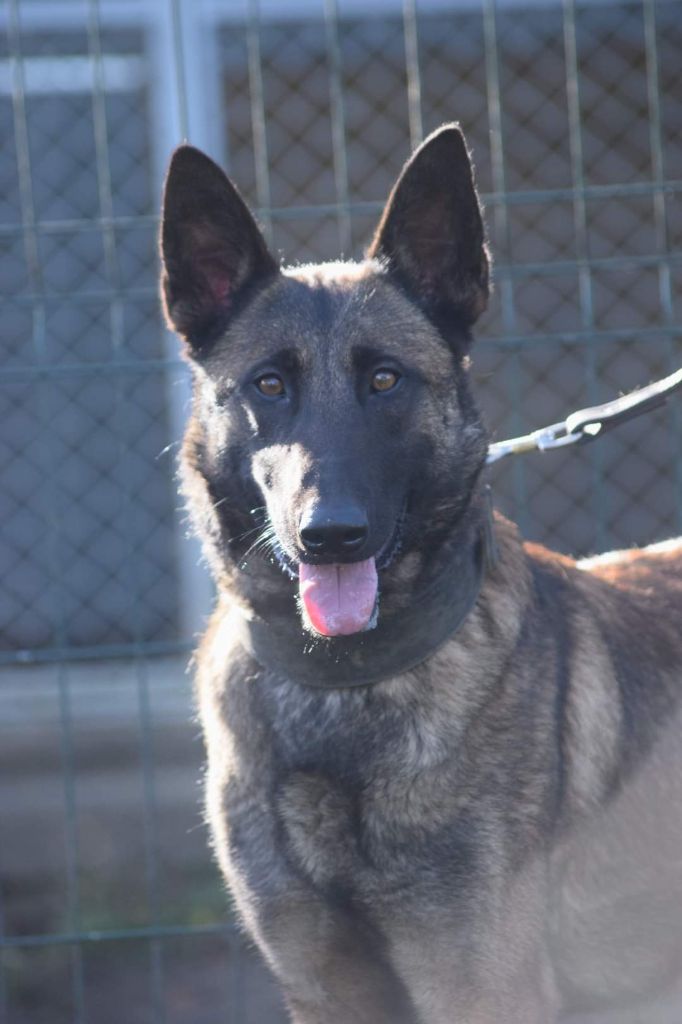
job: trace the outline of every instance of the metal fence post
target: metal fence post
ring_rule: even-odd
[[[154,171],[160,197],[163,178],[172,150],[184,140],[196,145],[219,160],[223,144],[220,117],[218,67],[214,26],[204,18],[204,8],[200,0],[185,4],[178,0],[146,0],[149,9],[148,38],[152,70],[151,81],[154,125],[153,140]],[[212,603],[212,585],[201,559],[200,546],[194,538],[189,537],[183,510],[177,509],[178,543],[177,550],[180,584],[181,634],[190,639],[202,631]],[[179,358],[179,341],[170,331],[166,331],[164,341],[167,358],[175,362],[167,372],[169,417],[172,437],[177,443],[182,436],[191,401],[190,372]]]

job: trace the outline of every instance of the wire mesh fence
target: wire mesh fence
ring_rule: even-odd
[[[386,195],[411,146],[444,120],[460,120],[472,148],[495,258],[495,298],[478,331],[474,362],[478,392],[495,438],[517,434],[672,371],[680,362],[682,250],[682,3],[678,0],[591,2],[376,0],[370,13],[356,0],[190,2],[172,0],[4,0],[0,57],[0,289],[2,297],[0,619],[0,1019],[8,1024],[278,1020],[280,1011],[249,953],[242,951],[208,853],[199,813],[200,752],[184,666],[210,595],[175,497],[174,459],[187,399],[186,376],[161,322],[156,294],[159,183],[171,147],[186,137],[222,162],[255,208],[274,248],[291,261],[361,255]],[[492,477],[497,500],[529,536],[577,554],[659,539],[679,531],[682,514],[681,414],[674,405],[615,433],[591,448],[505,464]]]

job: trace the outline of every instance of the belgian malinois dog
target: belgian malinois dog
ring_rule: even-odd
[[[481,213],[466,145],[457,125],[435,131],[408,161],[390,197],[365,261],[281,268],[235,188],[211,159],[187,145],[174,152],[166,184],[162,234],[163,296],[169,321],[183,340],[194,378],[194,405],[182,455],[183,487],[218,587],[217,607],[197,655],[199,701],[208,752],[207,807],[216,853],[244,921],[281,985],[296,1024],[549,1024],[569,1014],[608,1014],[601,1020],[680,1023],[682,949],[682,741],[678,719],[682,686],[682,543],[576,562],[521,541],[513,524],[488,514],[481,480],[488,438],[469,386],[470,329],[488,301],[489,264]]]

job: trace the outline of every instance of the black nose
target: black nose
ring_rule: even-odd
[[[350,556],[361,548],[368,536],[368,524],[366,515],[359,507],[351,505],[316,505],[304,514],[299,525],[299,533],[302,544],[308,552],[331,560]]]

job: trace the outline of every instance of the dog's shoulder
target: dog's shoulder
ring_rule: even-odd
[[[619,549],[593,556],[577,559],[549,549],[538,543],[527,541],[523,543],[523,550],[533,573],[554,578],[560,578],[578,588],[580,592],[597,593],[603,597],[608,593],[605,584],[619,592],[630,592],[634,598],[647,594],[652,597],[657,593],[677,593],[682,601],[682,536],[640,548]]]
[[[642,548],[616,550],[576,562],[576,568],[623,588],[644,589],[659,585],[667,589],[672,588],[682,592],[682,537],[678,537]]]

